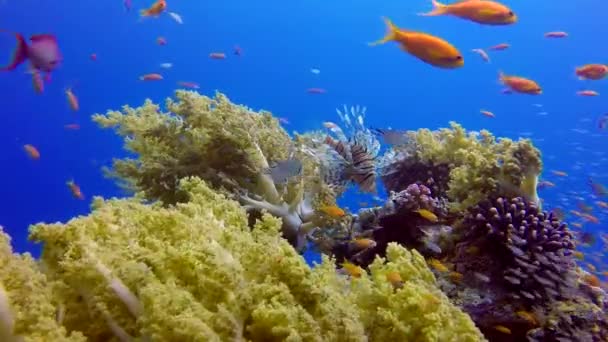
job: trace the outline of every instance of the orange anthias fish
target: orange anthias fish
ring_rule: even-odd
[[[36,160],[40,159],[40,153],[36,147],[30,144],[27,144],[23,146],[23,147],[29,158],[33,160]]]
[[[500,51],[508,49],[510,46],[510,44],[506,43],[501,43],[499,44],[498,44],[488,48],[489,50]]]
[[[225,53],[219,52],[213,52],[209,54],[209,57],[212,59],[225,59],[226,57]]]
[[[78,99],[71,89],[72,88],[69,88],[65,90],[66,98],[71,109],[71,110],[76,111],[80,110],[79,109],[79,103]]]
[[[144,9],[140,11],[140,15],[143,17],[157,17],[163,12],[166,10],[167,6],[166,0],[157,0],[152,6],[147,9]]]
[[[325,214],[333,218],[340,218],[344,216],[345,216],[345,211],[339,207],[335,205],[327,205],[319,208],[320,211]]]
[[[400,44],[402,50],[433,66],[449,69],[459,68],[464,65],[464,60],[461,54],[453,45],[442,39],[422,32],[418,32],[401,29],[397,27],[387,18],[383,18],[386,24],[388,31],[385,37],[378,41],[368,44],[371,45],[378,45],[386,43],[390,41],[394,41]]]
[[[495,116],[492,112],[485,110],[480,110],[480,113],[485,116],[487,117],[494,118]]]
[[[575,73],[579,79],[584,80],[599,80],[605,78],[608,74],[608,65],[602,64],[588,64],[583,66],[575,68]]]
[[[490,25],[507,25],[515,23],[518,17],[506,6],[497,2],[487,0],[483,1],[475,0],[464,0],[446,5],[435,0],[431,0],[434,8],[431,12],[420,15],[431,16],[450,15],[481,24]]]
[[[566,172],[557,170],[553,170],[550,172],[557,176],[562,177],[566,177],[569,175]]]
[[[577,95],[582,96],[588,96],[586,97],[595,96],[599,96],[599,93],[597,91],[591,90],[580,90],[582,91],[577,91]]]
[[[139,79],[142,81],[154,81],[163,80],[163,76],[159,74],[155,73],[150,73],[152,74],[146,74],[140,77]]]
[[[568,36],[568,34],[566,32],[562,31],[551,31],[553,32],[548,32],[543,35],[547,38],[563,38]]]
[[[542,94],[542,88],[534,81],[523,77],[506,75],[499,71],[499,78],[500,82],[507,86],[511,90],[515,92],[533,95],[538,95]]]
[[[84,200],[85,197],[81,191],[80,187],[72,180],[71,180],[66,183],[70,190],[73,196],[74,197],[80,200]]]

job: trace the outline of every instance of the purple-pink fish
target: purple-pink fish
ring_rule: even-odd
[[[132,0],[123,0],[123,4],[126,10],[126,11],[130,11],[132,7]]]
[[[46,79],[50,80],[50,73],[57,68],[63,59],[59,49],[56,37],[50,34],[40,34],[31,36],[29,46],[22,34],[3,30],[0,31],[7,32],[14,34],[17,40],[17,46],[11,60],[8,65],[4,67],[0,67],[0,71],[12,71],[25,61],[29,59],[30,63],[30,69],[40,71],[46,73]]]

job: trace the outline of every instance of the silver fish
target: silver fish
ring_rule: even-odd
[[[275,164],[263,170],[263,173],[270,175],[270,176],[276,184],[285,184],[290,178],[295,177],[301,175],[302,171],[302,164],[300,160],[293,158],[276,162]]]

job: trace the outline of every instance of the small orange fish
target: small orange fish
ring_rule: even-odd
[[[569,212],[573,215],[580,217],[582,216],[582,213],[576,210],[570,210]]]
[[[157,17],[163,12],[166,10],[167,6],[166,0],[158,0],[147,9],[144,9],[140,11],[140,16],[145,17]]]
[[[579,251],[574,251],[572,254],[575,258],[582,261],[583,259],[584,261],[584,253],[583,253]]]
[[[64,125],[64,128],[67,130],[78,130],[80,129],[80,125],[75,123],[71,124],[68,124]]]
[[[487,49],[495,51],[500,51],[508,49],[510,46],[510,44],[506,43],[502,43],[498,44]]]
[[[537,324],[538,326],[538,322],[534,313],[527,311],[521,310],[516,312],[516,315],[523,319],[527,321],[531,324],[536,326]]]
[[[36,93],[41,94],[44,90],[44,83],[40,73],[38,70],[33,69],[31,72],[32,76],[32,84],[34,89]]]
[[[510,334],[512,333],[510,329],[502,325],[496,325],[495,324],[494,329],[502,333],[506,334]]]
[[[74,198],[81,200],[84,200],[85,197],[81,191],[80,187],[72,180],[70,180],[66,183],[70,190]]]
[[[438,221],[438,217],[432,212],[426,209],[418,209],[420,210],[415,210],[415,212],[425,219],[432,222],[436,222]]]
[[[449,273],[449,277],[452,282],[456,283],[460,283],[464,277],[463,274],[462,274],[458,272],[453,271]]]
[[[590,286],[598,287],[600,286],[600,282],[597,276],[590,274],[586,274],[582,276],[582,278],[583,282]]]
[[[520,93],[534,95],[538,95],[542,94],[542,89],[535,81],[525,78],[517,76],[510,76],[503,73],[499,71],[499,80],[510,89],[515,92]]]
[[[568,34],[566,32],[562,31],[552,31],[544,34],[544,37],[549,38],[563,38],[568,36]]]
[[[75,94],[73,92],[71,88],[69,88],[65,90],[66,98],[70,107],[72,111],[78,111],[79,109],[79,101]]]
[[[586,263],[586,266],[589,271],[594,273],[598,271],[597,270],[595,266],[594,265],[590,263]]]
[[[563,177],[567,177],[568,175],[569,174],[563,171],[555,170],[553,170],[550,172],[556,176]]]
[[[438,260],[433,258],[429,260],[428,263],[432,268],[439,272],[440,272],[444,273],[450,271],[448,270],[450,269]]]
[[[392,271],[388,273],[387,272],[386,277],[387,281],[391,283],[394,289],[399,289],[403,287],[404,283],[398,271]]]
[[[490,118],[494,118],[495,116],[492,112],[485,110],[480,110],[480,113],[485,116]]]
[[[489,63],[490,61],[489,55],[486,52],[486,51],[480,48],[476,49],[471,50],[476,53],[481,56],[481,57],[484,61]]]
[[[333,218],[340,218],[344,216],[346,214],[344,210],[339,207],[335,205],[327,205],[325,206],[321,206],[319,209],[321,212]]]
[[[605,78],[608,74],[608,65],[602,64],[588,64],[583,66],[575,68],[575,73],[579,79],[584,80],[599,80]]]
[[[209,56],[212,59],[225,59],[226,57],[225,53],[217,52],[212,52],[214,53],[210,53]]]
[[[597,224],[600,222],[598,218],[590,214],[584,213],[580,216],[583,218],[587,221],[592,223]]]
[[[154,81],[163,80],[163,76],[157,73],[152,73],[150,74],[146,74],[140,77],[139,79],[142,81]]]
[[[517,22],[517,16],[506,6],[497,2],[489,0],[484,1],[470,0],[461,1],[446,5],[434,0],[432,0],[433,11],[420,15],[428,16],[451,15],[463,19],[486,25],[508,25]]]
[[[200,87],[198,83],[192,82],[179,81],[177,84],[178,84],[178,86],[185,88],[195,89],[199,89]]]
[[[33,160],[36,160],[40,159],[40,153],[36,147],[30,144],[27,144],[23,146],[23,147],[29,158]]]
[[[360,239],[355,239],[351,241],[350,245],[352,250],[357,251],[365,250],[366,249],[373,248],[376,246],[376,242],[374,240],[367,238],[358,238]]]
[[[160,36],[159,36],[156,41],[158,45],[163,46],[167,45],[167,41],[164,37]]]
[[[577,228],[582,228],[583,226],[583,224],[578,222],[575,222],[571,223],[571,225]]]
[[[582,91],[577,91],[577,95],[582,96],[597,96],[600,94],[596,91],[592,90],[580,90]]]
[[[346,273],[352,277],[356,278],[360,278],[365,271],[359,266],[352,263],[348,261],[346,261],[342,263],[342,268]]]
[[[555,185],[554,183],[549,181],[543,180],[538,183],[538,188],[541,189],[546,188],[550,188],[555,187]]]
[[[387,32],[384,38],[369,44],[371,46],[383,44],[391,41],[395,41],[400,45],[401,49],[422,61],[426,63],[437,67],[449,69],[459,68],[464,65],[464,60],[460,52],[453,45],[438,37],[425,33],[401,29],[396,26],[387,18],[383,18],[387,27]]]
[[[606,209],[608,209],[608,202],[600,201],[596,201],[596,205],[601,208]]]

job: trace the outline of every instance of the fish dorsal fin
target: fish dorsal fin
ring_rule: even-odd
[[[37,34],[31,36],[30,39],[33,42],[45,41],[47,40],[56,41],[56,37],[54,35],[48,34]]]

